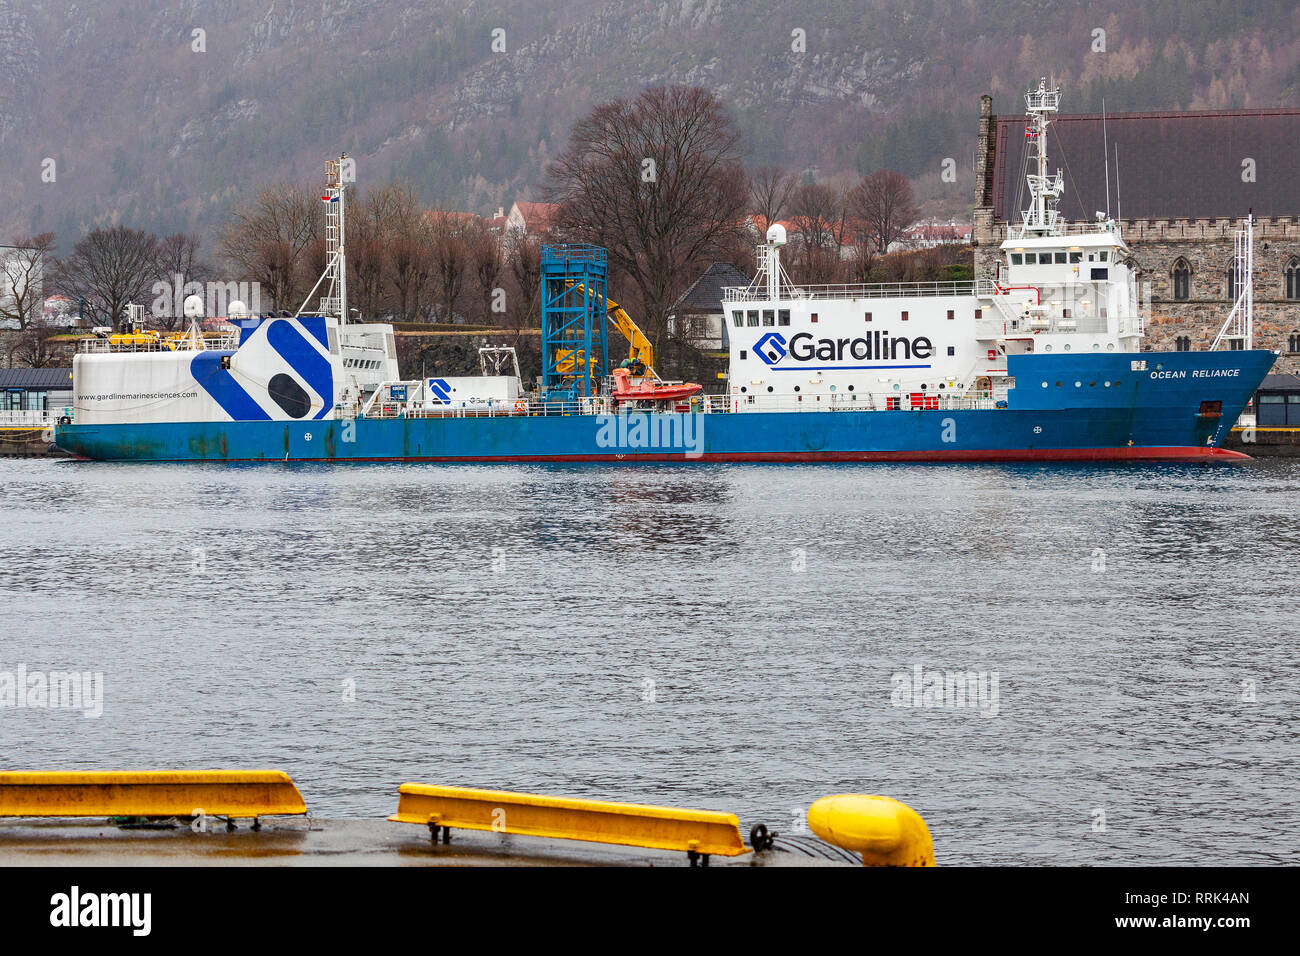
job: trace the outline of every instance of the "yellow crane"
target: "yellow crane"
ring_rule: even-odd
[[[646,369],[646,377],[658,379],[653,366],[653,348],[649,340],[626,312],[617,302],[606,297],[605,302],[608,317],[616,328],[629,342],[629,360],[642,362]],[[562,350],[557,353],[557,371],[561,374],[575,374],[575,354],[570,350]],[[566,288],[571,288],[585,295],[585,287],[583,283],[566,283]],[[576,364],[579,368],[584,360],[580,350],[576,356]]]

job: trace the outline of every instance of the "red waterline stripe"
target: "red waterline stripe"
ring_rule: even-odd
[[[305,458],[220,458],[136,459],[160,462],[239,462],[386,463],[409,462],[476,463],[554,463],[587,462],[623,463],[760,462],[1005,462],[1178,461],[1251,461],[1251,456],[1227,449],[1195,446],[1142,447],[1058,449],[993,450],[864,451],[858,452],[743,452],[707,454],[688,459],[684,454],[639,454],[495,456],[412,456]]]

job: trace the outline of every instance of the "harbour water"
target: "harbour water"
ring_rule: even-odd
[[[150,466],[0,459],[0,673],[102,672],[102,716],[56,707],[0,705],[0,765],[7,769],[274,767],[291,772],[315,816],[386,816],[406,780],[731,810],[784,833],[797,832],[812,800],[840,791],[890,794],[916,808],[930,824],[940,864],[1300,863],[1297,600],[1300,589],[1300,461],[1272,460],[1233,465],[1067,466]],[[950,672],[979,673],[983,698],[912,697],[912,688]]]

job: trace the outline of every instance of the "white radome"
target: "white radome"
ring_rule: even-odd
[[[202,297],[198,295],[190,295],[185,298],[183,305],[184,316],[192,318],[201,317],[204,315],[204,301]]]
[[[787,242],[787,235],[785,227],[778,223],[770,225],[766,233],[766,239],[769,244],[775,246],[784,246]]]
[[[227,312],[229,317],[246,317],[248,313],[247,307],[241,300],[232,300],[228,305]]]

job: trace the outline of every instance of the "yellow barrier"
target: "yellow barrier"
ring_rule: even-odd
[[[435,841],[441,828],[448,842],[450,829],[479,830],[687,852],[693,864],[698,860],[706,864],[709,855],[736,856],[749,852],[743,841],[735,814],[497,791],[406,783],[400,787],[398,811],[388,820],[428,826]]]
[[[813,803],[808,812],[808,824],[817,836],[829,843],[860,853],[866,866],[922,867],[935,865],[932,839],[924,820],[910,807],[889,797],[854,794],[840,794],[823,798]]]
[[[252,818],[268,815],[306,814],[304,800],[287,773],[273,770],[202,770],[196,771],[106,772],[56,772],[16,771],[0,772],[0,817],[49,817],[128,816],[137,817],[206,816]]]

